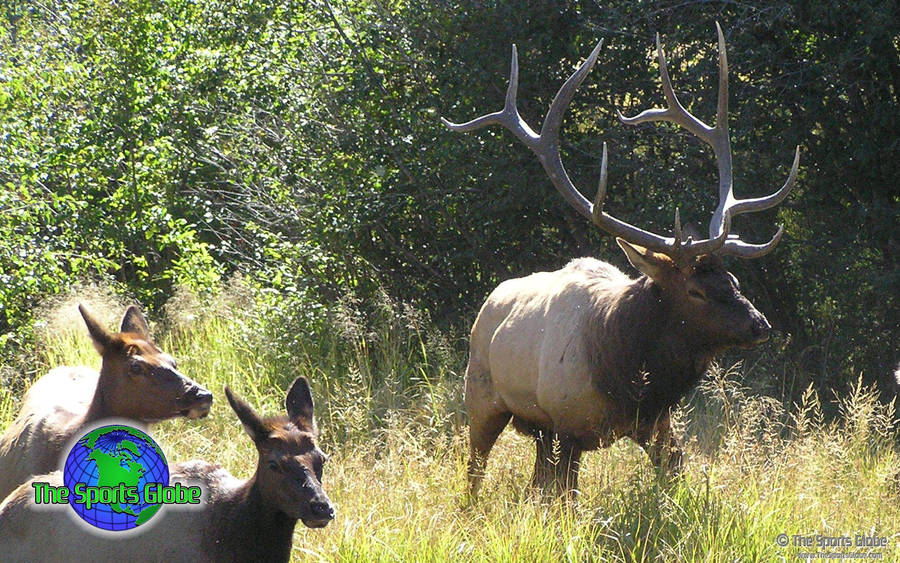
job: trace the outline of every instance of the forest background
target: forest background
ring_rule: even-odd
[[[587,224],[554,191],[533,155],[499,127],[464,136],[445,129],[439,118],[461,121],[502,107],[512,43],[519,47],[519,110],[532,126],[539,124],[557,88],[602,38],[600,58],[567,112],[562,135],[563,158],[574,182],[589,199],[597,187],[602,142],[610,147],[608,206],[614,215],[651,231],[670,233],[674,209],[703,230],[716,204],[713,155],[693,136],[672,126],[622,126],[615,117],[662,105],[653,36],[659,32],[679,98],[698,117],[712,122],[717,88],[715,22],[722,24],[728,49],[735,192],[739,198],[768,194],[784,183],[796,146],[800,145],[800,173],[792,194],[775,210],[737,217],[734,230],[746,240],[765,242],[781,223],[786,233],[774,252],[761,259],[728,261],[747,295],[776,329],[767,345],[723,357],[703,393],[687,398],[689,436],[716,436],[694,452],[699,458],[728,445],[729,432],[738,432],[743,453],[770,431],[781,440],[800,439],[796,407],[821,396],[823,442],[843,428],[856,437],[847,396],[894,429],[898,338],[900,155],[900,22],[893,2],[781,1],[486,2],[464,1],[73,0],[5,2],[0,18],[0,420],[10,420],[26,385],[57,362],[94,362],[89,346],[72,353],[53,336],[62,330],[58,313],[64,303],[77,338],[87,342],[71,303],[86,299],[113,320],[125,302],[140,303],[191,376],[220,394],[219,383],[243,384],[276,409],[281,391],[298,373],[311,377],[323,413],[326,445],[369,444],[377,454],[407,422],[429,438],[414,447],[444,453],[457,462],[436,491],[462,480],[464,420],[460,396],[469,328],[489,290],[505,279],[562,266],[573,257],[593,255],[634,274],[611,237]],[[768,535],[795,506],[787,503],[741,558],[771,556]],[[634,532],[668,533],[643,520],[631,497],[614,497],[636,510]],[[343,544],[354,554],[389,554],[381,544]],[[893,464],[895,445],[877,448],[876,467]],[[723,506],[742,506],[741,494],[725,487]],[[234,417],[219,403],[213,417],[222,426]],[[616,553],[643,554],[634,537]],[[606,531],[582,534],[577,521],[570,536],[587,541]],[[347,467],[367,467],[371,461],[362,454]],[[658,540],[648,551],[670,559]],[[593,492],[602,499],[618,476]],[[783,426],[760,430],[763,419]]]

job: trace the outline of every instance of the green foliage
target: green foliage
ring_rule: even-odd
[[[5,188],[0,193],[0,311],[0,333],[9,334],[27,324],[31,310],[41,298],[63,291],[81,279],[110,279],[148,305],[159,304],[177,283],[200,289],[214,285],[221,270],[197,231],[196,222],[180,213],[170,191],[179,171],[180,140],[167,129],[174,92],[166,88],[167,78],[155,32],[170,25],[155,18],[138,2],[116,6],[88,3],[57,6],[51,14],[32,5],[8,16],[10,24],[2,38],[3,56],[0,60],[0,73],[9,79],[0,82],[0,180]]]
[[[616,122],[615,109],[630,113],[662,103],[652,51],[654,32],[660,32],[679,96],[692,112],[711,121],[716,95],[714,20],[723,24],[730,56],[731,125],[737,196],[768,194],[784,180],[794,146],[801,145],[801,175],[794,193],[779,209],[736,219],[736,230],[749,240],[764,240],[783,222],[787,233],[775,253],[761,260],[733,263],[747,293],[783,334],[781,350],[761,355],[772,366],[790,358],[799,368],[787,391],[800,391],[810,379],[837,388],[856,370],[888,386],[898,335],[897,196],[897,76],[896,17],[888,3],[793,2],[724,4],[639,1],[601,6],[589,3],[396,2],[128,1],[70,0],[49,6],[14,2],[5,10],[0,49],[0,347],[27,340],[34,303],[90,278],[106,279],[153,310],[180,284],[208,291],[221,276],[239,272],[276,302],[299,334],[315,334],[323,312],[348,295],[374,316],[381,293],[426,311],[442,326],[465,326],[498,281],[540,269],[557,268],[574,256],[590,254],[627,266],[609,237],[595,231],[564,204],[529,151],[500,129],[464,136],[447,132],[437,117],[461,120],[501,107],[511,44],[518,44],[521,73],[518,106],[535,128],[559,85],[600,38],[606,41],[599,62],[568,110],[561,147],[572,180],[590,197],[598,175],[601,143],[610,145],[609,209],[618,217],[665,234],[677,206],[685,219],[704,225],[715,203],[713,158],[694,138],[671,127],[627,127]]]

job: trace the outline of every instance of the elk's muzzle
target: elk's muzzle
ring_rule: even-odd
[[[195,384],[188,391],[185,395],[184,400],[189,406],[185,410],[183,415],[192,420],[201,418],[206,416],[210,411],[213,398],[212,393],[200,386]]]

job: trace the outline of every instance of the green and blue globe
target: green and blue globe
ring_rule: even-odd
[[[163,452],[152,438],[142,431],[126,425],[110,425],[94,429],[79,439],[68,454],[64,468],[64,483],[70,492],[70,505],[83,520],[103,530],[119,531],[132,529],[148,521],[159,509],[160,505],[147,503],[144,498],[144,488],[149,483],[158,483],[164,486],[169,486],[169,469]],[[98,503],[87,509],[86,504],[76,502],[75,486],[82,482],[88,487],[137,487],[137,496],[108,504]],[[139,502],[128,503],[131,499]]]

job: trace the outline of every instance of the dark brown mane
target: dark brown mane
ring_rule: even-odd
[[[626,286],[617,296],[605,292],[595,297],[584,336],[595,387],[620,407],[620,416],[648,421],[655,419],[660,413],[678,403],[704,373],[713,354],[697,343],[686,341],[673,318],[672,309],[660,288],[649,277],[643,276]]]
[[[259,489],[256,485],[258,476],[254,475],[237,489],[229,492],[226,498],[217,498],[217,508],[211,525],[219,532],[204,538],[206,552],[216,554],[216,559],[239,561],[288,561],[291,547],[291,539],[296,521],[277,511],[270,509],[261,497]]]

